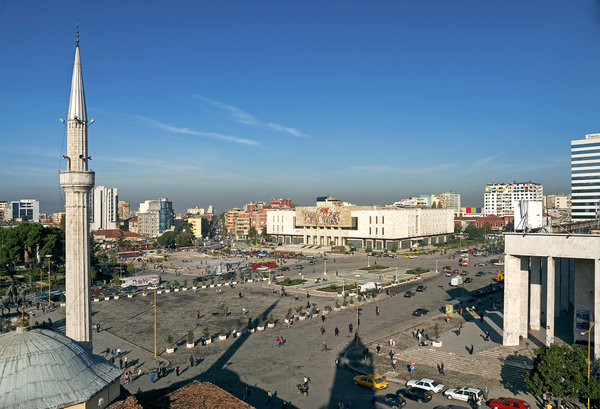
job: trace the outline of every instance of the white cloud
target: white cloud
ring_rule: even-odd
[[[231,119],[236,122],[247,125],[266,128],[285,133],[298,137],[305,137],[307,136],[297,129],[292,127],[270,122],[264,122],[260,120],[253,115],[237,107],[222,102],[216,101],[201,95],[194,95],[194,97],[203,101],[215,107],[219,108],[228,112]]]
[[[259,142],[254,140],[228,135],[212,132],[206,132],[198,131],[188,128],[184,128],[166,124],[147,117],[137,115],[133,115],[134,118],[145,122],[159,129],[165,130],[174,133],[198,136],[207,137],[248,145],[255,146],[259,145]]]

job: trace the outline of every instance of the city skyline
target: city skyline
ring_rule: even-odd
[[[545,194],[570,191],[570,141],[596,132],[595,107],[600,81],[597,75],[598,10],[595,2],[513,2],[493,6],[474,1],[409,4],[405,2],[305,2],[296,4],[275,2],[185,3],[169,9],[159,2],[103,3],[100,7],[68,1],[59,5],[35,1],[3,3],[1,16],[0,134],[4,136],[0,152],[0,200],[39,199],[42,212],[60,211],[65,204],[57,173],[65,168],[66,130],[57,119],[66,117],[75,43],[75,23],[79,21],[81,58],[89,118],[97,119],[89,130],[90,168],[96,172],[98,185],[119,188],[120,199],[133,204],[160,197],[169,197],[178,213],[190,207],[214,205],[218,212],[250,202],[286,197],[298,205],[312,205],[316,197],[327,194],[358,204],[388,204],[405,197],[454,191],[461,194],[463,206],[481,206],[486,183],[534,181],[543,185]]]

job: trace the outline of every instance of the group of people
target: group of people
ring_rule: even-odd
[[[282,336],[278,336],[276,339],[276,343],[278,347],[286,345],[285,344],[285,340]]]

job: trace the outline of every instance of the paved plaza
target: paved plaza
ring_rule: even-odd
[[[352,402],[354,408],[371,406],[372,391],[352,385],[352,377],[359,371],[372,372],[386,376],[392,382],[390,391],[397,391],[410,376],[406,366],[412,361],[417,362],[413,378],[433,377],[449,387],[470,386],[490,388],[490,396],[524,396],[532,405],[537,402],[525,393],[522,377],[531,362],[532,342],[511,348],[501,347],[502,312],[491,309],[491,303],[484,301],[479,311],[485,310],[483,322],[477,313],[466,310],[462,318],[456,313],[448,323],[438,309],[445,300],[456,297],[463,290],[448,287],[446,278],[438,273],[403,285],[402,289],[413,289],[418,284],[426,284],[428,289],[412,298],[392,297],[383,294],[360,305],[359,349],[355,348],[354,335],[348,330],[351,323],[356,330],[355,304],[344,310],[330,312],[323,321],[319,316],[294,323],[291,327],[284,323],[287,311],[310,303],[321,308],[335,305],[337,294],[317,295],[317,291],[298,288],[290,288],[287,296],[281,296],[268,281],[262,281],[193,290],[157,294],[157,344],[158,358],[154,358],[154,322],[153,293],[93,302],[93,324],[100,324],[100,332],[93,334],[94,352],[113,359],[110,350],[121,348],[122,357],[114,356],[115,365],[125,356],[134,374],[133,382],[123,385],[131,392],[151,396],[154,390],[180,386],[193,379],[210,381],[241,398],[247,385],[252,391],[248,402],[259,408],[265,407],[267,390],[277,395],[275,408],[284,400],[298,408],[336,408],[340,400]],[[230,333],[240,323],[245,329],[249,317],[256,319],[260,314],[268,318],[272,313],[276,327],[234,338]],[[431,337],[436,323],[441,333],[442,348],[418,347],[411,333],[418,327]],[[385,259],[386,265],[396,261],[399,271],[419,264],[433,267],[437,256],[427,256],[419,260]],[[64,308],[42,315],[39,310],[34,320],[42,321],[51,318],[56,329],[64,329]],[[215,337],[222,326],[228,335],[228,339],[203,346],[198,342],[206,326]],[[337,257],[335,265],[347,270],[364,265],[364,256]],[[183,271],[180,276],[168,271],[161,274],[162,280],[182,282],[187,279],[189,288],[196,271]],[[190,255],[170,258],[169,263],[195,266],[200,259]],[[296,385],[304,376],[311,377],[309,396],[298,395]],[[167,376],[152,383],[148,374],[160,365],[167,366]],[[166,336],[173,335],[176,346],[175,354],[166,354]],[[395,370],[391,367],[389,339],[395,342],[394,350],[398,365]],[[432,311],[423,317],[412,317],[412,310],[423,307]],[[191,330],[194,334],[195,348],[186,348],[186,334]],[[487,284],[490,277],[477,277],[471,290]],[[437,394],[431,403],[442,404],[448,402]],[[201,259],[208,266],[218,265],[217,259]],[[437,364],[445,363],[445,375],[438,374]],[[284,346],[276,346],[277,336],[286,339]],[[483,335],[487,329],[492,339],[485,342]],[[455,332],[461,322],[465,324],[459,336]],[[471,356],[465,348],[474,345],[474,352]],[[395,265],[384,274],[396,274]],[[362,355],[365,346],[369,351],[367,358]],[[380,355],[375,352],[378,343],[382,349]],[[416,407],[417,403],[409,401],[407,407]],[[381,310],[379,317],[375,312],[376,305]],[[341,362],[338,369],[335,364],[336,357]],[[184,256],[195,260],[182,262]],[[175,372],[177,365],[181,371],[178,377]],[[292,269],[290,277],[299,275]],[[243,316],[243,307],[249,312]],[[309,271],[306,278],[312,280]]]

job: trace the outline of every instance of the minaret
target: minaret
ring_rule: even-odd
[[[65,190],[66,212],[65,234],[66,243],[66,336],[80,343],[89,350],[92,351],[91,323],[89,231],[88,220],[88,208],[89,192],[94,185],[95,177],[94,172],[88,171],[88,162],[87,135],[88,124],[79,50],[79,34],[77,29],[77,38],[67,122],[67,171],[60,171],[60,185]]]

